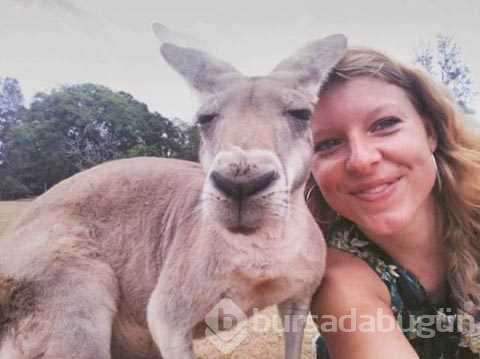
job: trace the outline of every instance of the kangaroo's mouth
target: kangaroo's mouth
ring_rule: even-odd
[[[208,203],[212,205],[209,209],[209,217],[212,218],[228,231],[233,234],[250,235],[256,233],[263,228],[270,226],[284,218],[279,216],[271,202],[260,199],[249,198],[248,200],[238,202],[229,200],[213,201]]]
[[[265,209],[261,209],[253,203],[247,203],[252,201],[246,200],[248,201],[241,201],[232,205],[235,207],[231,221],[227,228],[231,233],[237,234],[250,235],[256,232],[261,225],[263,217],[265,216]]]
[[[217,186],[229,185],[225,179],[217,176],[216,178],[217,184],[213,185],[213,180],[208,182],[204,192],[205,192],[203,209],[206,216],[229,233],[247,236],[258,233],[266,228],[273,230],[281,224],[288,212],[288,203],[289,199],[288,194],[285,190],[280,181],[271,182],[272,175],[268,172],[268,180],[272,183],[271,187],[261,189],[258,193],[242,196],[233,196],[229,195],[230,192],[220,190]],[[265,178],[259,175],[260,180]]]
[[[238,226],[233,226],[228,228],[229,231],[235,234],[250,235],[256,233],[258,228],[254,227],[247,226],[243,225],[236,225]]]

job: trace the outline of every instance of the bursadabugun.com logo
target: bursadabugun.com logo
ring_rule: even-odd
[[[247,315],[230,299],[224,298],[206,315],[205,322],[208,326],[205,331],[206,337],[224,354],[230,354],[248,335],[248,331],[246,327],[247,323]]]
[[[205,331],[206,337],[224,354],[229,354],[248,336],[247,321],[247,316],[231,299],[225,298],[220,301],[205,317],[205,321],[208,326]],[[271,331],[278,333],[303,331],[316,333],[317,331],[314,326],[307,327],[303,330],[304,326],[308,319],[308,315],[288,315],[282,320],[281,316],[260,314],[259,308],[254,308],[250,329],[256,333],[263,333]],[[301,321],[305,323],[300,325]]]
[[[422,338],[430,338],[441,332],[454,332],[471,333],[475,332],[475,319],[469,314],[459,315],[453,314],[453,309],[443,309],[434,314],[415,316],[411,315],[394,317],[389,313],[378,308],[375,315],[360,315],[355,308],[351,308],[350,313],[342,316],[323,315],[319,321],[320,325],[319,329],[323,332],[352,332],[356,331],[365,332],[389,332],[395,330],[400,330],[407,334]],[[229,354],[248,336],[247,321],[247,315],[230,299],[224,298],[205,316],[205,321],[208,327],[205,332],[208,339],[224,354]],[[300,315],[285,316],[284,320],[278,315],[270,315],[260,314],[258,309],[254,307],[252,322],[249,327],[253,332],[262,333],[272,331],[276,333],[303,331],[303,324],[307,323],[308,316]],[[317,332],[315,325],[306,325],[305,332]],[[313,320],[318,316],[310,315]],[[299,326],[302,321],[306,322]]]

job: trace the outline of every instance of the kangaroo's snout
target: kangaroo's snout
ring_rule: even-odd
[[[209,178],[214,188],[230,199],[237,201],[251,197],[273,186],[277,179],[281,178],[281,167],[277,158],[272,152],[263,150],[245,150],[236,146],[226,150],[221,151],[217,156],[210,173]]]
[[[265,225],[265,221],[273,220],[280,221],[285,214],[288,206],[288,198],[286,198],[285,177],[281,163],[277,156],[270,151],[258,149],[252,150],[246,150],[237,146],[231,146],[230,148],[220,151],[213,162],[205,183],[204,209],[206,213],[223,227],[234,232],[251,233],[252,230],[260,228]]]
[[[264,173],[258,174],[252,177],[247,174],[243,174],[236,176],[227,176],[217,171],[213,171],[211,174],[212,181],[215,187],[225,195],[233,200],[240,201],[245,198],[256,194],[269,187],[278,177],[278,173],[273,170]]]

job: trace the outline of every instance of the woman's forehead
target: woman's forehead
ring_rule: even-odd
[[[405,91],[400,87],[376,78],[364,77],[359,77],[347,81],[336,86],[321,94],[315,108],[312,126],[315,132],[327,130],[331,128],[379,117],[385,115],[407,116],[411,114],[416,114],[416,111]]]
[[[339,84],[320,94],[319,99],[315,108],[316,112],[337,112],[348,111],[353,107],[356,111],[363,109],[370,111],[375,108],[389,105],[406,106],[410,107],[413,106],[407,94],[404,89],[398,86],[376,78],[364,77],[358,77]]]
[[[405,90],[401,87],[377,77],[369,76],[358,76],[345,81],[338,82],[333,84],[328,84],[325,91],[321,92],[319,99],[329,98],[335,95],[335,97],[342,96],[367,96],[371,94],[377,95],[381,94],[385,96],[407,96]]]

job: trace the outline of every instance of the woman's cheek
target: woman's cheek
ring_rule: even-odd
[[[340,178],[336,174],[333,168],[325,168],[321,167],[323,168],[318,170],[314,173],[314,178],[323,196],[327,202],[330,206],[337,210],[340,195],[338,191],[339,186],[340,182]]]

